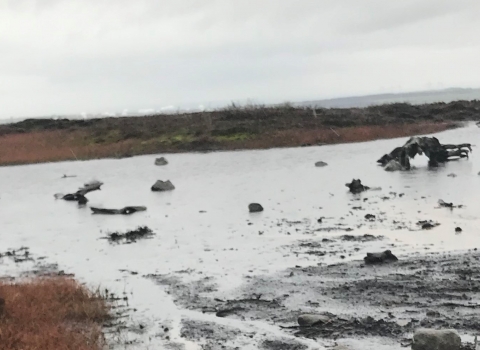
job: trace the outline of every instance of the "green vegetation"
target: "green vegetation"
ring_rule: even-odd
[[[450,103],[438,103],[422,105],[399,103],[364,108],[332,109],[304,107],[296,107],[290,104],[275,106],[249,106],[241,107],[233,105],[217,111],[153,116],[89,119],[85,120],[51,119],[31,119],[13,124],[0,125],[0,164],[19,164],[61,160],[119,157],[156,153],[245,149],[259,149],[277,147],[291,147],[329,143],[354,142],[438,132],[458,125],[460,121],[480,120],[480,101],[457,101]]]

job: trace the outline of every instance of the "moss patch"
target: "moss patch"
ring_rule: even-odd
[[[212,136],[212,139],[219,142],[238,141],[244,141],[249,139],[252,138],[252,135],[245,133],[234,133],[236,134],[226,135]]]

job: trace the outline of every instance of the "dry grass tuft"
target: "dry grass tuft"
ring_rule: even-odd
[[[6,301],[0,317],[0,345],[3,350],[29,350],[50,349],[61,350],[65,349],[78,350],[91,350],[102,349],[105,345],[102,329],[102,323],[109,319],[109,308],[104,299],[97,293],[92,292],[72,279],[64,277],[56,277],[52,278],[38,278],[14,284],[0,282],[0,297]]]
[[[429,134],[447,130],[457,125],[450,123],[417,123],[400,125],[396,124],[380,126],[374,125],[334,128],[300,129],[283,130],[264,135],[244,141],[227,143],[223,148],[232,149],[236,148],[255,149],[259,149],[279,147],[294,147],[304,145],[331,144],[371,141],[373,140],[395,138]]]
[[[60,131],[37,131],[29,133],[15,134],[4,135],[0,137],[0,165],[19,164],[38,163],[56,161],[83,159],[90,159],[110,157],[118,157],[123,156],[131,150],[133,142],[132,140],[121,141],[110,144],[85,144],[84,140],[85,136],[83,132],[59,130]]]

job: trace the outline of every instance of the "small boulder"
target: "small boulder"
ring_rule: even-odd
[[[362,184],[360,179],[353,179],[351,183],[344,184],[349,188],[349,189],[351,193],[359,193],[371,189],[367,186],[365,186]]]
[[[170,191],[176,189],[170,180],[165,181],[157,180],[156,182],[151,188],[152,191]]]
[[[102,182],[95,180],[84,184],[84,187],[79,188],[77,192],[75,194],[79,195],[83,195],[83,196],[90,192],[98,190],[101,190],[101,186],[103,185],[103,182]]]
[[[391,160],[385,165],[384,170],[387,171],[399,171],[404,170],[404,167],[396,160]]]
[[[390,161],[394,159],[394,157],[390,154],[386,154],[381,157],[381,158],[377,160],[377,163],[379,163],[379,165],[384,166]]]
[[[251,213],[262,212],[264,210],[262,206],[263,205],[261,205],[257,203],[252,203],[248,206],[250,214]]]
[[[456,233],[461,233],[462,231],[463,230],[459,227],[456,227],[455,230]]]
[[[419,329],[415,331],[413,338],[412,350],[460,350],[462,345],[460,335],[454,330],[445,330],[423,329]]]
[[[318,162],[316,162],[315,165],[317,167],[324,167],[328,165],[326,162],[320,161]]]
[[[320,324],[323,324],[329,321],[329,317],[324,315],[304,314],[303,314],[298,317],[298,324],[302,327],[309,327]]]
[[[422,226],[420,227],[424,230],[431,229],[440,225],[439,223],[431,221],[432,220],[425,220],[417,222],[417,225]]]
[[[366,264],[376,264],[390,262],[398,261],[398,259],[390,250],[386,250],[386,251],[378,253],[367,253],[367,256],[363,258]]]
[[[371,214],[366,214],[365,217],[366,220],[371,221],[375,221],[376,217],[375,215]]]
[[[163,166],[168,164],[168,161],[163,157],[159,157],[161,158],[156,158],[155,161],[155,165],[159,166]]]
[[[454,173],[451,173],[446,176],[450,177],[454,177],[453,178],[458,176]]]

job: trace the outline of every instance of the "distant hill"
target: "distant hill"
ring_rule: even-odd
[[[392,94],[384,94],[361,96],[308,101],[293,103],[294,106],[302,107],[305,106],[315,106],[325,108],[360,108],[375,105],[404,102],[412,104],[421,104],[439,102],[444,102],[446,103],[458,100],[480,100],[480,89],[449,88],[449,89],[406,93]]]
[[[476,89],[468,88],[448,88],[450,89],[393,94],[383,94],[338,98],[297,102],[289,103],[296,107],[311,107],[315,106],[319,108],[361,108],[376,105],[404,102],[417,105],[422,104],[440,102],[446,103],[459,100],[480,100],[480,88]],[[135,111],[130,111],[126,114],[122,112],[82,114],[39,116],[33,117],[33,119],[56,119],[67,118],[71,120],[128,116],[130,117],[152,115],[163,114],[167,115],[179,113],[191,113],[203,111],[212,111],[226,107],[231,103],[223,102],[217,102],[204,105],[191,105],[178,108],[171,106],[155,109],[142,109]],[[30,118],[6,118],[0,120],[0,124],[9,124],[22,121]],[[245,100],[236,102],[236,106],[246,106],[253,102]]]

